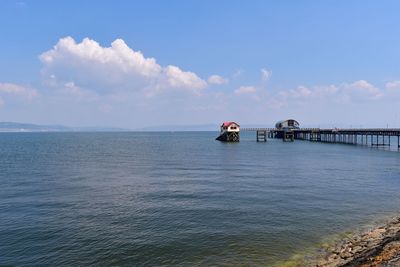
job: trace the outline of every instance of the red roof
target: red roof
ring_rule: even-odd
[[[239,126],[237,123],[233,122],[225,122],[221,125],[224,127],[228,127],[232,124],[235,124]]]

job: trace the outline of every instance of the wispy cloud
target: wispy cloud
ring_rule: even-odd
[[[239,88],[234,91],[234,94],[238,95],[249,94],[253,94],[257,92],[257,88],[253,86],[240,86]]]
[[[10,83],[0,83],[0,93],[4,94],[17,96],[20,97],[30,99],[37,96],[38,95],[37,90],[36,90],[32,88],[16,84]]]
[[[398,80],[394,81],[391,81],[386,83],[385,86],[388,89],[400,89],[400,81]]]
[[[219,85],[226,84],[230,81],[229,80],[218,75],[213,75],[209,77],[207,81],[208,81],[209,84],[214,84]]]
[[[306,105],[313,105],[317,104],[328,105],[334,109],[333,105],[351,104],[358,103],[371,103],[371,101],[377,101],[382,99],[387,95],[386,91],[379,88],[370,83],[365,80],[359,80],[351,83],[343,83],[336,85],[308,86],[299,86],[293,89],[286,90],[282,90],[270,96],[267,102],[271,104],[271,107],[280,109],[288,106],[301,104]]]
[[[271,78],[272,74],[272,71],[268,70],[264,68],[262,68],[261,71],[261,77],[262,81],[266,82],[267,81]]]
[[[235,71],[232,76],[233,79],[236,79],[243,75],[244,71],[245,70],[239,69]]]

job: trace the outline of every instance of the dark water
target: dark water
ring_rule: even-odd
[[[238,144],[226,144],[215,141],[216,132],[189,133],[0,133],[0,263],[22,266],[43,265],[151,266],[272,265],[304,250],[325,237],[400,210],[400,153],[357,146],[313,143],[302,141],[287,144],[277,140],[257,144],[253,135],[242,135],[242,142]]]

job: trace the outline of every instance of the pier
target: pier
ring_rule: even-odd
[[[255,132],[256,142],[267,142],[267,140],[276,138],[281,139],[285,142],[293,142],[296,140],[306,140],[312,142],[333,143],[357,145],[362,145],[374,147],[391,147],[393,139],[397,144],[397,148],[400,149],[400,128],[355,128],[345,129],[335,128],[331,129],[317,128],[301,128],[299,123],[294,118],[277,122],[274,128],[240,128],[239,124],[234,122],[224,122],[220,128],[220,136],[215,139],[226,142],[240,142],[240,131]]]
[[[358,145],[380,146],[383,147],[385,146],[390,147],[394,137],[396,139],[397,147],[400,148],[400,128],[375,128],[365,129],[361,128],[357,129],[340,129],[336,128],[332,129],[310,128],[279,129],[279,128],[241,128],[241,131],[254,131],[256,134],[256,139],[258,142],[263,141],[267,142],[267,138],[263,139],[258,136],[265,136],[269,138],[280,138],[284,141],[305,140],[313,142],[336,143]]]

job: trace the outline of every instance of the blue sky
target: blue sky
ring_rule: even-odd
[[[271,125],[278,120],[290,117],[298,119],[303,125],[313,126],[366,127],[400,127],[400,28],[400,1],[343,1],[163,1],[0,1],[0,120],[78,126],[109,126],[135,128],[167,124],[210,124],[232,119],[244,125],[249,124]]]

